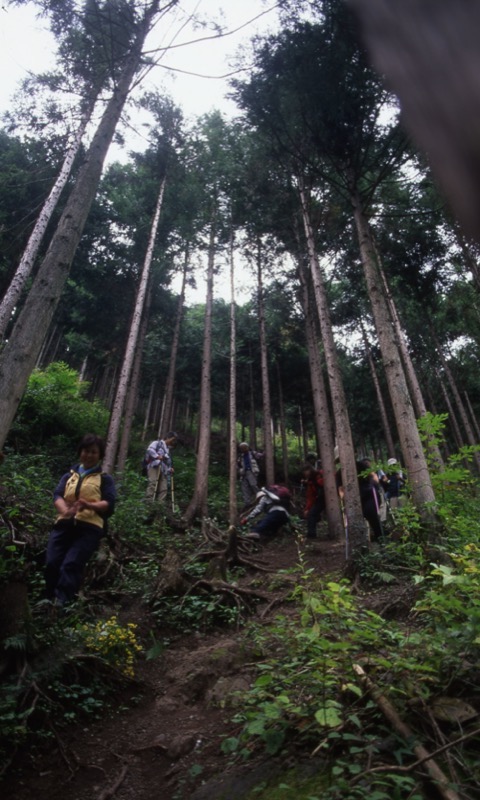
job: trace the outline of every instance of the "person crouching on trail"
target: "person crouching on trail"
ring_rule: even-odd
[[[323,475],[322,471],[314,468],[311,464],[307,464],[302,468],[303,476],[302,483],[304,483],[306,491],[306,499],[304,513],[303,515],[307,522],[307,539],[313,539],[317,538],[317,524],[325,510],[325,499]]]
[[[241,524],[245,525],[263,513],[264,515],[262,519],[252,527],[250,533],[246,535],[257,540],[262,536],[272,536],[279,532],[281,527],[289,522],[290,496],[289,490],[285,487],[281,486],[274,486],[276,487],[262,488],[257,495],[257,504],[248,516],[244,517],[240,520]]]
[[[166,434],[164,439],[155,440],[148,446],[146,455],[148,463],[147,468],[147,475],[148,481],[146,493],[146,499],[153,502],[157,499],[159,503],[164,501],[168,491],[169,480],[174,472],[171,450],[177,443],[178,437],[175,432],[171,431]]]
[[[58,607],[75,599],[79,590],[85,566],[98,547],[106,528],[106,518],[113,513],[116,496],[114,481],[110,475],[102,472],[101,463],[105,450],[104,440],[94,434],[86,434],[81,441],[78,450],[80,463],[73,467],[71,471],[63,475],[54,492],[54,504],[58,514],[47,545],[45,574],[47,598],[55,602]]]
[[[258,459],[262,454],[252,451],[247,442],[242,442],[239,446],[240,454],[238,458],[238,465],[241,489],[245,508],[251,504],[255,500],[258,489],[257,482],[257,477],[259,473]]]

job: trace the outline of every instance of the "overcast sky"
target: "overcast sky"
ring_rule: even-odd
[[[235,114],[235,105],[224,97],[229,89],[228,78],[202,77],[185,73],[195,73],[205,76],[221,76],[231,72],[233,60],[240,47],[247,44],[254,35],[274,29],[278,19],[274,0],[182,0],[176,10],[160,23],[147,40],[147,50],[165,46],[173,42],[176,46],[163,57],[158,67],[151,71],[142,85],[143,90],[165,87],[177,105],[181,106],[186,117],[193,117],[217,108],[227,115]],[[20,7],[2,6],[0,10],[0,113],[8,108],[10,100],[20,81],[31,73],[43,72],[55,67],[55,43],[48,29],[48,22],[36,17],[35,8],[32,4]],[[242,30],[222,38],[178,46],[212,34],[209,28],[197,28],[188,20],[192,14],[221,24],[225,31]],[[113,145],[108,160],[125,160],[129,150],[143,150],[147,142],[130,130],[124,150]],[[217,281],[217,295],[229,299],[228,277],[223,270]],[[251,276],[244,273],[245,265],[240,270],[237,291],[239,301],[246,298],[246,289],[242,290],[240,284],[251,284]],[[189,292],[189,302],[203,301],[204,289],[200,284],[198,290]],[[141,120],[132,118],[133,127],[141,133]],[[167,66],[181,71],[169,71]],[[179,289],[174,281],[173,289]]]
[[[161,22],[149,36],[147,50],[172,43],[176,46],[167,53],[158,66],[149,74],[143,86],[146,90],[163,84],[188,116],[202,114],[214,108],[220,108],[226,114],[234,113],[234,105],[225,98],[228,87],[228,80],[169,71],[166,67],[207,76],[221,76],[231,71],[231,61],[240,46],[247,43],[255,33],[263,33],[275,27],[277,20],[275,1],[257,0],[181,0],[179,6]],[[36,17],[34,4],[22,7],[4,6],[0,8],[0,112],[8,107],[9,101],[20,80],[30,73],[45,71],[54,66],[55,43],[48,30],[48,22]],[[212,30],[196,28],[187,20],[194,13],[205,21],[212,20],[219,23],[228,32],[245,25],[237,32],[219,39],[180,46],[182,43],[210,35]],[[261,15],[256,21],[248,22]]]

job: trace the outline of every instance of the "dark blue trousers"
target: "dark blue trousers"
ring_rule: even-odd
[[[323,493],[318,497],[315,503],[307,513],[306,519],[307,521],[307,538],[316,538],[317,534],[316,527],[325,509],[325,499]]]
[[[282,525],[286,524],[288,521],[288,517],[286,513],[280,510],[272,510],[265,515],[251,530],[254,532],[264,535],[273,535],[278,532]]]
[[[62,527],[52,529],[47,546],[45,576],[47,597],[51,599],[57,599],[59,603],[63,604],[74,599],[79,590],[85,566],[93,554],[98,548],[103,531],[96,526],[86,525],[70,520]]]

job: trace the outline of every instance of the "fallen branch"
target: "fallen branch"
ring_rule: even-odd
[[[409,765],[402,766],[400,765],[392,765],[375,767],[364,771],[356,775],[349,784],[353,785],[361,780],[366,776],[373,773],[385,773],[389,772],[404,773],[409,773],[421,766],[428,760],[433,758],[475,736],[480,736],[480,729],[475,730],[441,746],[423,758],[416,761]]]
[[[415,735],[408,726],[400,717],[392,704],[381,691],[377,685],[372,682],[360,665],[354,663],[353,668],[358,677],[384,715],[388,719],[395,731],[407,740],[412,739]],[[433,754],[429,753],[423,745],[417,744],[413,746],[413,751],[417,757],[418,763],[425,764],[430,777],[434,781],[436,789],[444,800],[460,800],[459,795],[449,787],[449,780],[443,771],[433,759]],[[358,781],[359,775],[353,780]],[[409,769],[414,769],[412,764]],[[395,767],[389,769],[395,771]]]
[[[118,789],[119,789],[125,778],[129,768],[129,764],[124,764],[121,771],[119,775],[113,784],[105,789],[97,796],[96,800],[107,800],[115,795]]]

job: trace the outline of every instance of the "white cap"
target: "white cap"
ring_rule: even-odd
[[[387,462],[388,466],[392,466],[398,463],[396,458],[389,458]]]
[[[337,444],[334,449],[334,457],[335,461],[338,460],[339,460],[339,449]]]

